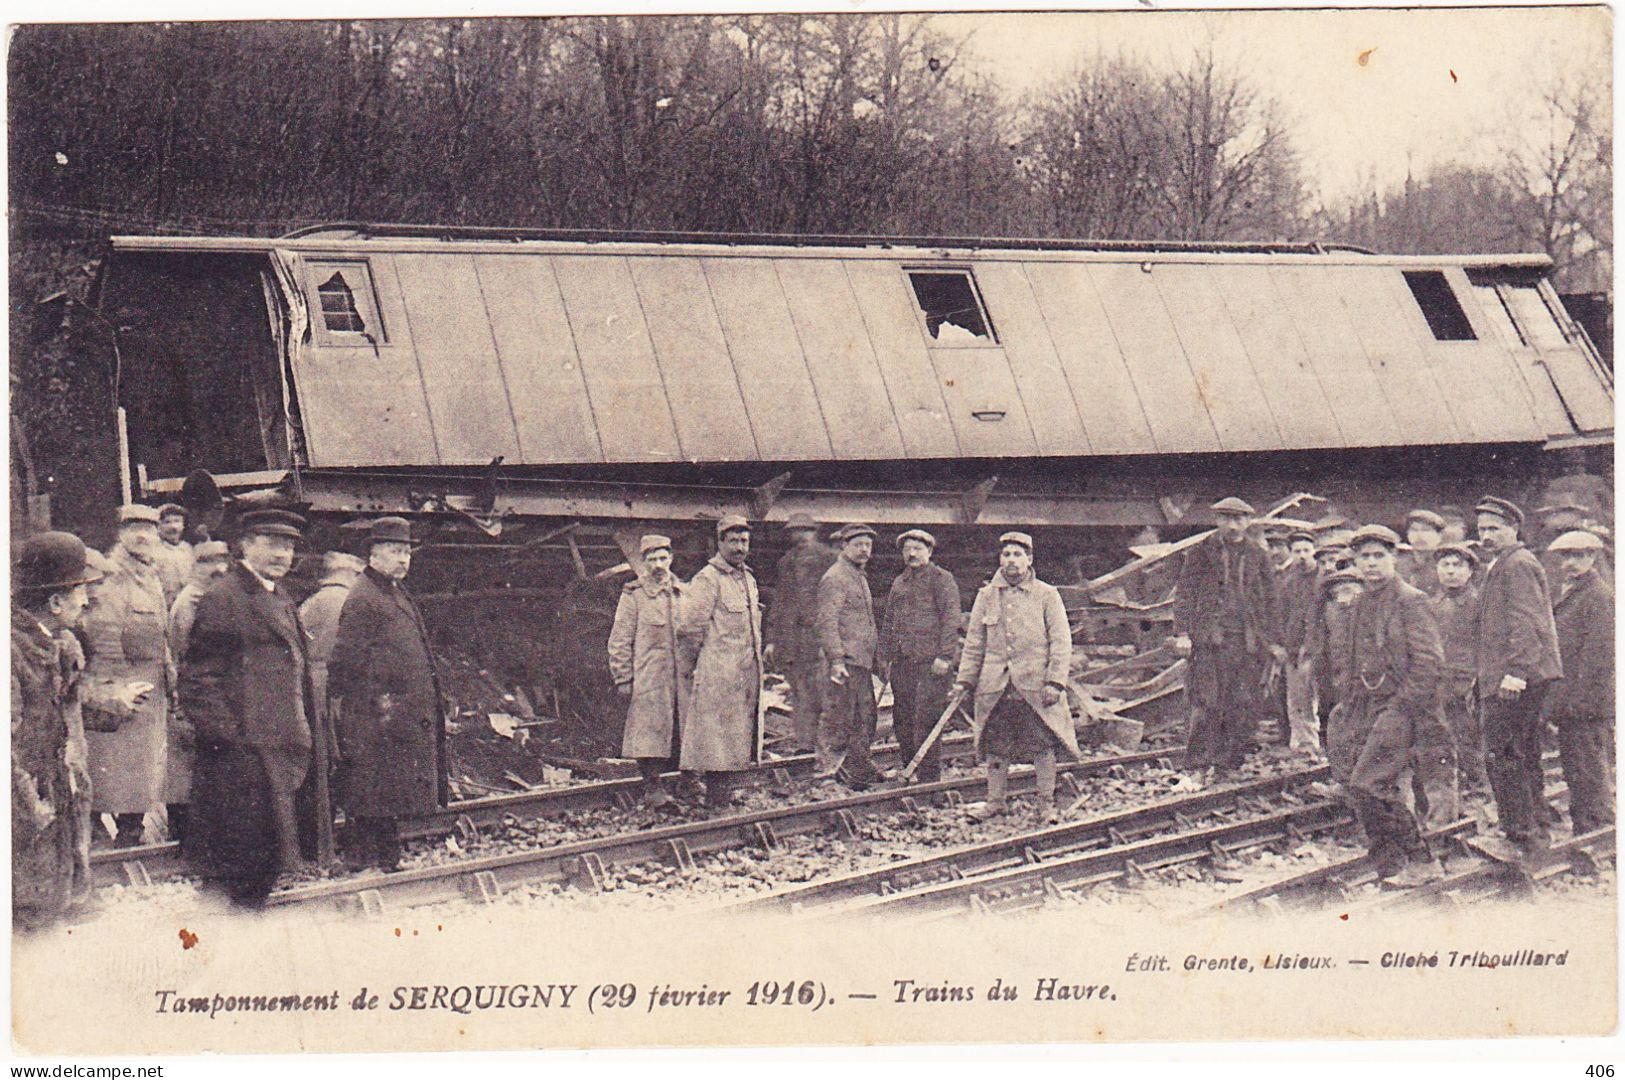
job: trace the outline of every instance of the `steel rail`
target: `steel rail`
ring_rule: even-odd
[[[1538,885],[1570,873],[1595,874],[1601,860],[1614,857],[1616,846],[1615,827],[1609,826],[1552,845],[1540,863],[1524,867],[1484,859],[1481,863],[1446,876],[1442,879],[1407,893],[1375,900],[1368,907],[1375,910],[1395,910],[1432,904],[1455,906],[1501,897],[1525,897],[1532,895]]]
[[[1036,866],[1055,866],[1076,853],[1087,856],[1131,845],[1135,840],[1174,828],[1186,833],[1197,827],[1186,818],[1239,806],[1247,800],[1279,798],[1297,786],[1327,779],[1331,773],[1327,765],[1220,787],[991,841],[974,844],[774,891],[720,906],[728,914],[752,914],[772,910],[788,910],[816,917],[833,911],[846,912],[907,904],[911,896],[933,896],[932,888],[974,888],[1003,872]]]
[[[985,783],[980,775],[925,784],[875,790],[847,796],[597,837],[539,849],[460,859],[451,863],[384,874],[367,874],[297,886],[271,894],[267,906],[335,907],[381,913],[386,895],[392,905],[414,906],[467,897],[494,902],[508,886],[546,882],[568,882],[601,889],[610,865],[660,859],[684,868],[692,867],[694,856],[749,845],[772,849],[782,837],[834,828],[855,837],[858,817],[938,796],[953,800]],[[1169,754],[1165,749],[1061,764],[1060,770],[1066,777],[1093,776],[1112,770],[1155,763]],[[1025,793],[1035,787],[1033,770],[1024,768],[1011,772],[1011,794]]]

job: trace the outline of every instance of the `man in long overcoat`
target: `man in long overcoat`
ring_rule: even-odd
[[[262,509],[241,515],[241,559],[200,598],[181,670],[179,700],[197,736],[191,806],[183,851],[211,885],[223,888],[236,905],[262,907],[281,871],[314,854],[315,825],[309,780],[312,759],[314,703],[310,685],[306,638],[294,604],[279,584],[289,571],[305,520],[286,510]]]
[[[818,524],[805,512],[793,513],[784,525],[792,544],[777,564],[772,605],[768,610],[765,628],[766,658],[781,669],[790,685],[795,749],[803,752],[815,749],[819,718],[824,700],[822,661],[816,630],[817,592],[821,579],[838,554],[818,537]]]
[[[828,674],[824,712],[820,722],[817,771],[820,777],[833,777],[850,787],[864,789],[883,778],[872,760],[871,748],[877,726],[877,706],[874,684],[878,639],[871,592],[864,570],[871,556],[875,530],[864,524],[847,524],[832,537],[841,546],[840,555],[821,579],[818,591],[818,638]]]
[[[1556,724],[1563,771],[1570,793],[1570,815],[1576,836],[1614,823],[1614,801],[1610,770],[1615,718],[1614,591],[1597,569],[1604,546],[1601,539],[1589,531],[1574,530],[1558,537],[1548,548],[1560,561],[1564,577],[1553,609],[1564,675],[1547,696],[1546,715]]]
[[[678,681],[676,658],[677,609],[682,587],[670,570],[672,555],[670,538],[650,533],[640,538],[640,553],[644,566],[644,578],[626,584],[619,599],[608,643],[610,672],[617,691],[629,701],[620,753],[637,761],[644,788],[644,804],[652,809],[671,810],[677,803],[663,785],[662,775],[674,766],[686,694]]]
[[[166,807],[169,837],[173,841],[183,840],[190,811],[190,801],[195,753],[195,733],[177,699],[171,705],[167,736],[167,754],[162,797]],[[169,634],[171,650],[176,657],[183,657],[187,650],[198,603],[215,580],[229,571],[231,565],[229,547],[221,541],[205,541],[195,546],[191,579],[177,595],[169,610]]]
[[[1518,531],[1524,519],[1521,509],[1505,499],[1486,497],[1475,509],[1481,546],[1494,559],[1484,576],[1479,603],[1476,688],[1481,708],[1488,771],[1507,847],[1500,852],[1508,857],[1538,858],[1549,844],[1541,753],[1543,702],[1554,681],[1563,677],[1546,573],[1538,559],[1519,540]]]
[[[1329,728],[1330,756],[1335,777],[1348,789],[1380,878],[1395,887],[1415,887],[1439,876],[1439,867],[1431,855],[1401,784],[1414,758],[1417,732],[1443,724],[1438,687],[1443,648],[1427,596],[1401,579],[1397,563],[1399,536],[1383,525],[1369,525],[1354,533],[1353,548],[1365,590],[1352,609],[1348,647],[1347,681]]]
[[[1000,571],[977,592],[955,682],[959,695],[974,694],[973,722],[976,748],[988,761],[988,795],[983,815],[1005,814],[1008,768],[1011,760],[1031,760],[1035,766],[1039,818],[1045,821],[1055,821],[1056,750],[1080,756],[1067,692],[1072,648],[1071,629],[1060,594],[1053,586],[1038,579],[1032,569],[1033,539],[1029,534],[1012,531],[1000,536]]]
[[[128,505],[120,508],[118,542],[108,557],[114,571],[96,585],[93,604],[83,621],[87,648],[87,678],[95,682],[147,682],[153,689],[134,716],[114,731],[88,733],[94,812],[115,815],[118,847],[138,846],[143,840],[145,815],[161,801],[167,754],[168,713],[175,677],[174,659],[168,643],[168,607],[154,561],[159,543],[157,510],[145,505]]]
[[[356,858],[390,872],[400,867],[399,817],[431,813],[448,802],[444,710],[427,631],[416,603],[403,586],[411,561],[410,523],[401,517],[384,517],[373,523],[368,539],[368,565],[352,586],[343,608],[328,671],[328,699],[342,764],[337,795],[353,825],[348,844]]]
[[[760,757],[760,695],[763,651],[758,587],[747,565],[751,529],[743,516],[727,515],[717,525],[718,553],[689,581],[678,605],[679,676],[691,677],[691,698],[681,737],[680,768],[704,772],[707,804],[717,808],[731,804],[732,773],[749,768]]]
[[[1248,537],[1248,530],[1256,511],[1244,501],[1232,496],[1212,505],[1218,522],[1215,532],[1185,554],[1173,602],[1178,651],[1189,654],[1186,683],[1191,712],[1186,760],[1191,767],[1235,768],[1255,749],[1256,718],[1264,700],[1266,675],[1271,661],[1285,662],[1268,554]]]

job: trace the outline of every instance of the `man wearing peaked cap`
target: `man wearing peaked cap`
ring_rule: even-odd
[[[1402,553],[1398,561],[1400,577],[1414,587],[1430,595],[1434,594],[1438,588],[1433,552],[1441,542],[1445,521],[1439,514],[1427,509],[1414,509],[1407,516],[1405,540],[1411,549]]]
[[[1524,516],[1517,506],[1503,499],[1488,496],[1476,506],[1478,536],[1489,563],[1481,587],[1476,642],[1476,686],[1487,758],[1486,763],[1504,837],[1485,839],[1500,857],[1539,858],[1549,844],[1541,755],[1542,707],[1553,682],[1563,676],[1546,572],[1538,559],[1521,543],[1518,533]]]
[[[328,708],[343,769],[336,787],[348,821],[346,844],[351,860],[390,872],[399,868],[402,853],[399,819],[432,813],[449,802],[445,709],[429,635],[417,603],[405,586],[412,559],[411,522],[392,515],[372,521],[367,540],[368,566],[356,579],[344,601],[328,667]]]
[[[1593,533],[1577,530],[1561,534],[1548,548],[1559,560],[1563,576],[1553,611],[1564,675],[1547,696],[1546,715],[1556,726],[1564,776],[1570,791],[1570,815],[1576,836],[1614,823],[1614,798],[1609,766],[1614,737],[1615,701],[1614,643],[1614,591],[1598,570],[1604,542]]]
[[[619,598],[608,642],[610,673],[618,693],[629,701],[620,754],[637,761],[647,808],[669,812],[677,807],[676,800],[664,788],[663,774],[675,767],[681,718],[685,708],[677,675],[676,644],[676,620],[681,584],[671,572],[671,540],[664,535],[650,534],[640,537],[639,550],[645,568],[642,577],[625,585]]]
[[[1000,545],[1013,544],[1026,548],[1029,554],[1034,553],[1034,541],[1030,534],[1018,531],[1009,531],[1002,534],[999,538]]]
[[[937,542],[929,532],[910,528],[896,539],[904,559],[904,568],[890,587],[880,636],[879,665],[888,674],[894,697],[894,727],[904,765],[912,760],[942,712],[952,680],[951,665],[957,651],[961,609],[959,588],[952,574],[931,561]],[[940,779],[940,743],[929,750],[914,775],[920,783],[929,783]]]
[[[1429,600],[1440,631],[1443,655],[1439,693],[1447,728],[1454,736],[1457,758],[1457,785],[1461,797],[1480,819],[1488,820],[1491,795],[1485,760],[1478,705],[1474,692],[1476,664],[1476,637],[1480,593],[1473,576],[1479,561],[1473,545],[1464,543],[1442,543],[1433,551],[1437,586]]]
[[[767,615],[765,661],[780,668],[788,681],[793,715],[793,747],[801,753],[815,750],[819,720],[823,706],[825,681],[816,630],[818,585],[837,556],[833,548],[819,537],[819,524],[806,512],[796,512],[784,523],[791,545],[776,565],[772,603]]]
[[[818,638],[829,676],[818,741],[818,777],[833,778],[850,787],[863,790],[884,778],[870,756],[877,722],[874,677],[877,664],[878,638],[871,593],[865,570],[872,555],[875,530],[864,524],[847,524],[834,534],[841,552],[820,581],[818,592]]]
[[[717,554],[693,576],[678,601],[677,641],[679,682],[691,678],[689,709],[681,727],[680,769],[705,773],[706,800],[714,809],[732,805],[733,774],[761,759],[760,698],[764,653],[761,631],[760,599],[755,579],[747,564],[752,534],[745,518],[732,514],[717,522]]]
[[[1192,767],[1234,768],[1256,748],[1255,723],[1265,697],[1272,665],[1284,666],[1287,658],[1275,596],[1273,573],[1266,552],[1247,537],[1253,509],[1239,498],[1226,498],[1213,505],[1219,524],[1212,534],[1185,552],[1174,600],[1176,649],[1189,656],[1186,693],[1192,709],[1186,763]]]
[[[192,545],[184,539],[187,522],[187,511],[178,504],[168,503],[158,508],[158,531],[160,542],[156,549],[154,562],[164,588],[166,607],[170,606],[191,577],[193,558]]]
[[[1307,529],[1292,529],[1287,532],[1288,560],[1275,579],[1282,621],[1282,642],[1288,653],[1284,675],[1285,715],[1289,732],[1289,748],[1316,755],[1322,747],[1314,711],[1313,661],[1310,646],[1312,630],[1322,603],[1318,567],[1315,557],[1315,537]]]

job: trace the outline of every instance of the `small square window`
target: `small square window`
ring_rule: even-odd
[[[907,275],[923,317],[927,335],[935,345],[956,346],[997,345],[997,339],[970,270],[908,270]]]
[[[369,267],[365,261],[311,261],[307,263],[308,280],[317,300],[317,310],[312,314],[317,341],[323,345],[376,345],[387,340],[378,311],[378,306]]]
[[[1444,274],[1439,271],[1404,271],[1403,276],[1418,304],[1435,338],[1444,341],[1461,341],[1476,340],[1476,336],[1468,319]]]

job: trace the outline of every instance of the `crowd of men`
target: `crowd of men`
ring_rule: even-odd
[[[90,899],[89,851],[100,815],[110,815],[113,845],[139,845],[155,813],[207,883],[244,907],[262,906],[279,877],[331,858],[334,808],[344,811],[343,855],[353,867],[400,868],[399,819],[447,804],[445,711],[426,625],[404,584],[413,556],[410,523],[394,516],[372,521],[361,556],[324,552],[318,589],[298,608],[284,585],[307,523],[289,510],[253,509],[239,516],[235,548],[203,536],[189,544],[182,507],[122,506],[116,544],[105,558],[68,533],[46,532],[19,542],[13,564],[13,924],[35,927]],[[1173,591],[1176,651],[1188,657],[1185,683],[1191,714],[1186,766],[1215,781],[1260,750],[1259,719],[1275,715],[1289,752],[1330,759],[1385,882],[1412,887],[1440,874],[1426,837],[1468,806],[1501,831],[1481,842],[1498,859],[1538,860],[1554,824],[1540,764],[1547,731],[1555,729],[1577,835],[1613,822],[1613,595],[1604,529],[1573,502],[1545,507],[1547,564],[1519,540],[1523,511],[1493,496],[1474,507],[1477,541],[1468,542],[1464,515],[1420,509],[1410,513],[1404,539],[1383,524],[1277,522],[1233,496],[1214,504],[1218,527],[1184,554]],[[987,799],[972,809],[982,819],[1008,814],[1008,765],[1035,766],[1038,821],[1055,822],[1057,757],[1079,755],[1070,685],[1074,634],[1058,589],[1035,576],[1033,536],[1006,531],[966,618],[955,576],[934,563],[938,540],[920,528],[894,537],[903,562],[878,619],[867,570],[878,535],[868,524],[845,524],[825,542],[811,517],[795,514],[766,625],[749,559],[752,524],[732,514],[716,523],[714,556],[685,583],[673,573],[670,537],[644,535],[607,644],[610,676],[628,705],[621,754],[638,762],[647,807],[666,813],[697,797],[713,809],[734,805],[736,775],[763,761],[762,678],[774,663],[786,673],[794,712],[791,749],[816,754],[815,782],[865,789],[890,778],[874,761],[878,686],[892,686],[894,730],[909,779],[937,780],[943,723],[968,700],[976,750],[987,765]]]
[[[113,822],[111,843],[121,848],[141,844],[156,818],[208,884],[242,907],[262,907],[279,877],[331,858],[335,807],[345,813],[344,856],[352,867],[400,868],[399,817],[431,811],[446,802],[445,719],[426,627],[403,583],[411,564],[412,542],[408,521],[387,516],[370,524],[365,560],[340,550],[324,554],[321,587],[298,609],[284,584],[307,523],[286,509],[254,509],[239,516],[235,551],[205,535],[187,542],[185,509],[127,504],[118,511],[117,542],[105,558],[66,532],[42,532],[18,543],[13,563],[12,684],[14,926],[40,927],[76,907],[92,904],[89,853],[103,814]]]

